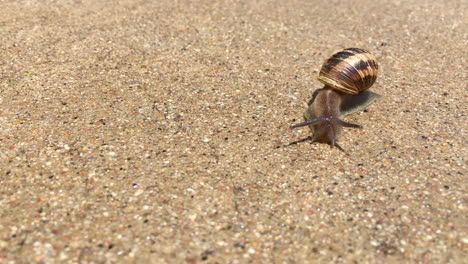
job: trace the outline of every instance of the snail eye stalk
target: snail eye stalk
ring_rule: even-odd
[[[339,119],[335,122],[340,125],[344,127],[357,128],[362,129],[363,127],[363,126],[356,124],[349,123]]]
[[[311,119],[313,120],[308,120],[308,121],[297,124],[290,127],[291,129],[299,127],[306,126],[318,123],[325,120],[327,118],[323,117],[318,117],[320,118]]]

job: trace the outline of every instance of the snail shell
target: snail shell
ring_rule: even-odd
[[[354,95],[370,88],[376,80],[378,72],[378,65],[375,56],[365,50],[357,48],[347,48],[336,53],[331,57],[325,61],[319,74],[318,80],[330,88],[343,93]]]

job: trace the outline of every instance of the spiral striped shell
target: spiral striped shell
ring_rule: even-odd
[[[321,69],[318,80],[331,88],[347,94],[357,94],[371,87],[376,80],[378,72],[378,65],[375,56],[365,50],[357,48],[347,48],[336,53],[331,57],[325,61]]]

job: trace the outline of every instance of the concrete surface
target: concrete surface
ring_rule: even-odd
[[[468,263],[466,152],[467,66],[467,2],[460,0],[438,1],[356,1],[266,1],[90,1],[86,0],[24,1],[2,0],[0,10],[0,263]],[[355,46],[373,51],[383,69],[372,90],[385,97],[363,112],[346,117],[347,121],[364,125],[364,130],[345,129],[339,144],[352,155],[348,156],[324,144],[292,143],[311,135],[307,129],[289,130],[290,125],[299,122],[313,91],[322,87],[316,79],[322,62],[336,50]]]

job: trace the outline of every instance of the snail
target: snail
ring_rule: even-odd
[[[343,117],[361,110],[373,103],[381,96],[367,90],[373,85],[376,80],[378,72],[378,66],[375,56],[365,50],[357,48],[347,48],[336,53],[324,62],[319,74],[318,80],[325,85],[322,89],[316,90],[313,95],[313,98],[309,101],[308,108],[304,114],[305,122],[290,126],[294,128],[305,126],[309,126],[313,133],[312,142],[318,142],[327,143],[346,153],[342,147],[338,145],[337,141],[340,136],[343,127],[362,128],[362,126],[346,122],[342,120]]]

